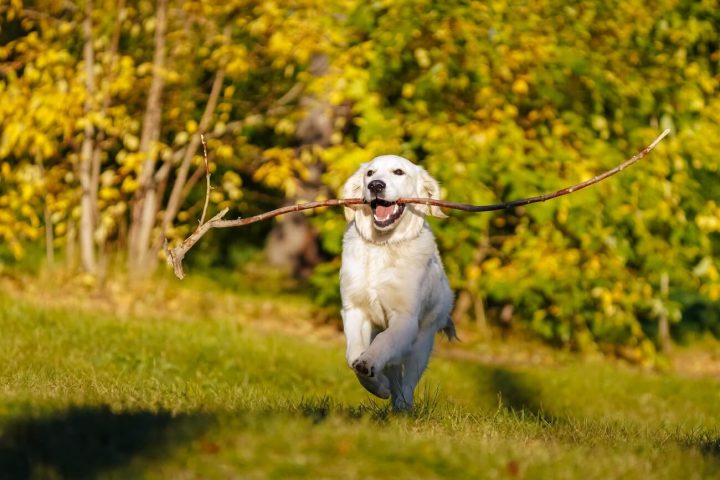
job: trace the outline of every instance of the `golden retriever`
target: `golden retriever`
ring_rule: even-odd
[[[446,217],[438,207],[416,204],[396,204],[397,199],[410,197],[439,198],[439,184],[423,168],[400,156],[384,155],[364,164],[344,183],[343,198],[364,198],[366,204],[344,208],[348,224],[344,235],[340,279],[343,324],[347,343],[346,358],[361,384],[370,392],[381,398],[390,398],[394,409],[403,410],[412,409],[414,390],[427,365],[437,331],[443,331],[451,340],[456,334],[450,315],[453,303],[453,296],[431,231],[425,220],[426,215]]]

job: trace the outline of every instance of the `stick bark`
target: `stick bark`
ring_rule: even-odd
[[[179,245],[171,249],[165,239],[165,250],[168,264],[173,267],[175,275],[181,280],[185,276],[182,263],[185,255],[203,235],[213,228],[224,228],[239,227],[288,213],[324,207],[359,205],[369,203],[361,198],[351,198],[347,199],[333,199],[312,202],[284,207],[250,217],[227,220],[222,219],[230,209],[225,208],[205,223],[201,222],[197,229]],[[666,129],[650,144],[634,156],[614,168],[581,183],[549,193],[533,197],[495,204],[485,205],[477,205],[453,202],[428,198],[402,198],[395,201],[400,204],[423,204],[471,212],[487,212],[513,208],[546,201],[575,192],[588,187],[620,172],[643,158],[651,151],[669,134],[670,130]]]

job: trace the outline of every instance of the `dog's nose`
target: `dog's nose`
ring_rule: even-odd
[[[368,185],[368,189],[372,192],[376,194],[383,192],[385,190],[386,186],[385,182],[384,182],[380,180],[372,180]]]

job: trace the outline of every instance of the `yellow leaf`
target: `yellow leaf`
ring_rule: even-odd
[[[407,83],[403,85],[402,90],[402,96],[406,98],[411,98],[414,94],[416,89],[414,84]]]
[[[139,186],[139,184],[135,178],[129,176],[124,179],[124,180],[121,186],[121,191],[125,192],[126,193],[131,193],[135,191],[136,191]]]
[[[139,146],[139,139],[135,136],[131,134],[125,134],[123,137],[123,142],[125,146],[128,150],[133,151],[137,150]]]
[[[512,90],[515,94],[520,95],[524,95],[528,93],[529,89],[529,87],[527,83],[524,79],[520,78],[519,78],[517,79],[516,79],[512,86]]]
[[[419,66],[423,68],[426,68],[430,66],[431,62],[428,52],[424,48],[419,48],[414,51],[415,58]]]
[[[103,200],[114,200],[119,198],[120,196],[118,190],[114,188],[112,188],[104,187],[100,189],[99,194],[99,198]]]

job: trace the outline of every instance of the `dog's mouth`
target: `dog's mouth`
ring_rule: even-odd
[[[397,221],[404,211],[405,205],[376,198],[371,201],[370,205],[373,213],[373,217],[375,225],[381,228],[388,227]]]

